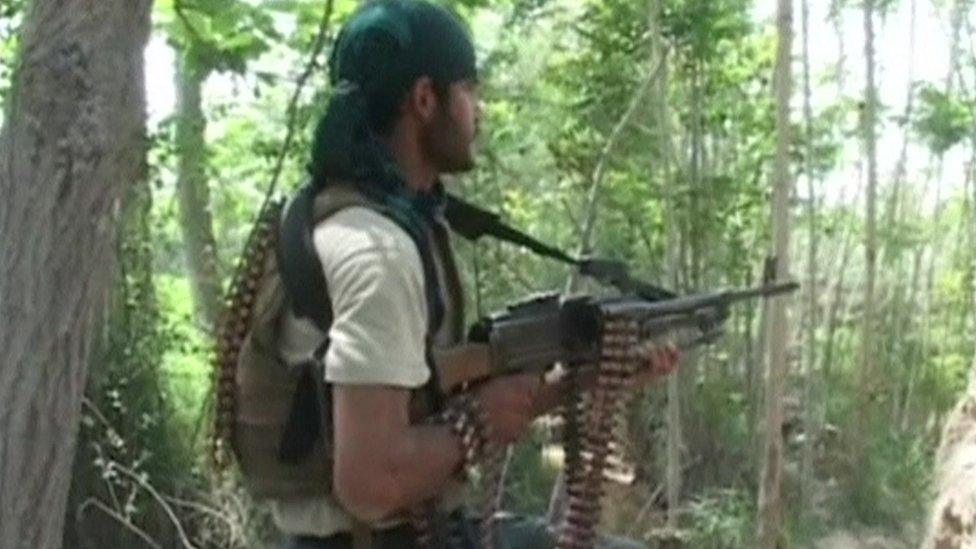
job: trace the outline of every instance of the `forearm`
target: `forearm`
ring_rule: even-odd
[[[411,508],[429,499],[442,494],[449,481],[456,476],[462,464],[462,454],[460,442],[446,425],[416,425],[407,430],[397,449],[391,453],[389,464],[389,472],[395,480],[400,497],[399,508]]]
[[[336,496],[347,510],[367,522],[372,522],[413,507],[427,499],[442,493],[451,476],[459,469],[461,462],[460,443],[447,426],[429,425],[408,421],[406,412],[406,394],[397,391],[339,388],[336,392],[334,487]]]

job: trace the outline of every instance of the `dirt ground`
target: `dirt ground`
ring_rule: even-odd
[[[856,533],[844,530],[835,532],[829,536],[821,539],[814,545],[814,549],[909,549],[909,545],[898,541],[893,540],[881,534],[863,533]]]

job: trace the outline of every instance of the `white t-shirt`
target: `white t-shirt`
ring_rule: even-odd
[[[363,207],[348,207],[334,214],[317,226],[313,233],[313,241],[324,271],[333,311],[333,320],[329,330],[330,344],[325,359],[325,377],[330,383],[384,385],[414,389],[424,385],[431,375],[425,359],[428,316],[423,267],[417,247],[409,235],[394,222],[376,211]],[[272,506],[274,519],[279,529],[286,534],[325,536],[352,529],[351,519],[332,497],[316,497],[274,502]],[[309,322],[292,320],[302,324],[280,343],[283,357],[288,360],[308,357],[317,344],[316,332]],[[455,508],[461,497],[457,490],[451,490],[454,495],[445,498],[445,504]]]
[[[427,382],[430,374],[425,358],[425,340],[428,316],[422,262],[413,240],[391,220],[379,213],[363,207],[351,207],[336,213],[316,228],[313,235],[314,243],[324,269],[333,309],[333,319],[329,333],[331,343],[325,359],[327,382],[346,384],[376,384],[415,388]]]

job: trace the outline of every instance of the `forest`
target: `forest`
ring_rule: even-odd
[[[788,297],[737,304],[720,340],[683,356],[677,373],[633,398],[604,501],[600,530],[663,548],[971,548],[976,546],[976,7],[974,0],[438,0],[466,21],[477,47],[482,117],[475,170],[447,179],[447,189],[541,240],[571,253],[623,260],[635,275],[683,295],[794,279],[801,288]],[[360,3],[351,0],[0,0],[0,458],[0,548],[276,548],[279,538],[266,505],[246,492],[233,468],[218,472],[213,465],[214,348],[226,292],[262,203],[296,191],[305,182],[313,129],[333,92],[326,65],[338,31]],[[468,323],[541,292],[612,293],[565,266],[499,241],[455,239]],[[502,507],[513,513],[546,516],[560,469],[559,445],[547,420],[508,452]]]

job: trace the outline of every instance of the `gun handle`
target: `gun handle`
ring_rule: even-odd
[[[491,353],[489,345],[484,343],[469,343],[453,347],[442,349],[433,349],[432,354],[434,365],[437,370],[438,380],[444,393],[449,394],[456,391],[462,384],[483,380],[489,377],[491,373]]]

